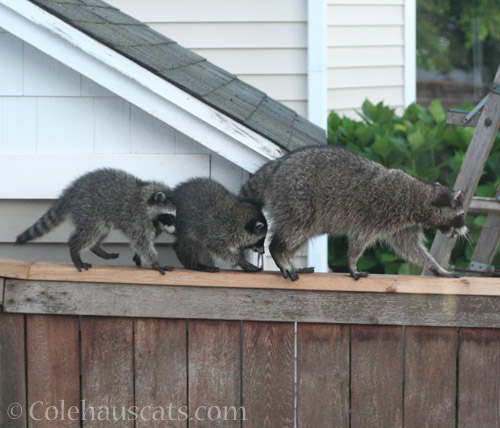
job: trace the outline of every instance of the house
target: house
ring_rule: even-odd
[[[296,147],[325,143],[324,132],[312,123],[324,125],[328,108],[351,115],[365,97],[375,100],[387,93],[389,104],[400,108],[411,99],[411,64],[405,68],[404,56],[411,46],[405,33],[411,34],[412,1],[371,2],[366,8],[359,2],[299,0],[247,1],[111,0],[108,4],[98,0],[0,0],[0,114],[1,120],[0,147],[1,170],[0,211],[4,220],[0,228],[0,257],[39,260],[70,261],[65,244],[70,228],[64,225],[34,243],[19,247],[13,245],[16,235],[42,214],[70,179],[99,166],[120,167],[142,177],[161,179],[172,185],[195,175],[213,177],[235,192],[258,166]],[[299,255],[301,265],[314,264],[322,271],[326,266],[325,239]],[[109,248],[122,254],[118,261],[128,265],[132,255],[124,237],[114,232],[108,239]],[[176,264],[169,236],[161,236],[159,249],[163,261]]]

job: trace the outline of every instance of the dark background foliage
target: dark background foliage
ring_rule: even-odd
[[[394,110],[381,103],[374,105],[368,101],[364,102],[359,120],[341,117],[332,111],[328,119],[328,143],[334,145],[342,145],[369,158],[392,168],[399,168],[411,174],[452,187],[460,168],[475,128],[467,127],[451,127],[446,124],[446,114],[439,100],[434,100],[427,110],[416,104],[410,105],[401,117]],[[422,269],[399,260],[390,249],[378,245],[366,251],[358,264],[358,269],[374,273],[399,274],[418,274]],[[498,135],[482,176],[475,196],[494,197],[500,182],[500,137]],[[342,238],[329,238],[329,264],[335,272],[347,272],[347,242]],[[455,247],[451,261],[457,268],[467,268],[474,248],[463,239]],[[468,214],[466,222],[471,231],[469,236],[474,246],[487,216]],[[435,230],[427,231],[429,246],[434,238]],[[500,269],[500,252],[497,253],[493,263]],[[467,110],[473,109],[472,105],[465,104],[460,107]]]

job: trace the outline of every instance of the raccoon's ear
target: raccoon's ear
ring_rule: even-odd
[[[160,203],[164,202],[167,198],[164,192],[160,191],[157,192],[153,194],[152,201],[155,203]]]
[[[455,201],[463,202],[465,198],[465,197],[464,193],[460,190],[458,191],[453,192],[452,196],[452,200]]]
[[[253,230],[255,232],[259,232],[265,229],[265,224],[262,222],[258,221],[254,223]]]

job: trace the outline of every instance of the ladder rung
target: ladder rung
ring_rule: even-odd
[[[477,113],[466,123],[463,122],[464,117],[470,113],[467,111],[451,109],[447,113],[447,121],[446,119],[447,124],[451,125],[466,126],[475,127],[479,120],[481,113]]]
[[[482,213],[486,214],[495,213],[500,214],[500,200],[493,198],[477,197],[473,197],[470,205],[468,210],[469,212]]]

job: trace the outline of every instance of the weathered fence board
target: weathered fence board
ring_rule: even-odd
[[[29,315],[26,320],[28,398],[29,420],[29,426],[39,428],[80,428],[80,374],[79,351],[79,321],[77,316],[66,316]],[[60,403],[64,401],[64,408]]]
[[[345,325],[319,324],[307,324],[299,323],[297,331],[297,428],[313,428],[326,427],[349,428],[349,326]]]
[[[166,426],[170,428],[187,428],[187,422],[187,397],[187,320],[147,319],[141,318],[134,320],[135,405],[144,413],[136,420],[136,428],[162,428]]]
[[[463,428],[473,427],[490,428],[498,428],[500,424],[500,331],[491,329],[460,329],[459,378],[458,427]]]
[[[294,325],[290,323],[273,323],[243,322],[243,402],[246,412],[246,421],[243,421],[243,428],[294,428]]]
[[[240,374],[241,364],[241,331],[240,322],[234,321],[189,321],[189,385],[190,421],[189,426],[195,428],[216,427],[237,428],[241,426],[241,413],[237,412],[241,405],[241,378]],[[228,412],[228,418],[223,417],[224,409],[235,408],[235,412]]]
[[[125,419],[130,416],[126,410],[134,407],[133,348],[133,319],[119,319],[86,317],[81,319],[81,345],[82,399],[86,401],[82,409],[82,415],[86,413],[83,428],[134,428],[134,420]],[[109,413],[104,420],[98,420],[99,406],[104,406]],[[91,413],[94,409],[96,417]],[[115,408],[116,414],[112,414]]]
[[[0,314],[0,427],[23,428],[27,427],[25,414],[26,406],[26,385],[25,362],[25,317],[21,315]],[[18,419],[10,415],[19,416]]]
[[[397,428],[403,426],[403,327],[381,326],[352,326],[351,333],[351,428],[376,427],[386,427]]]
[[[16,313],[57,314],[169,318],[244,320],[290,322],[289,321],[320,323],[443,326],[476,327],[500,327],[499,297],[489,296],[414,295],[408,294],[386,293],[321,292],[317,291],[190,287],[129,285],[86,283],[66,283],[43,281],[6,280],[4,312]]]
[[[457,329],[449,328],[435,328],[407,327],[405,338],[405,383],[404,428],[434,427],[445,428],[455,428],[456,396],[456,367],[458,339],[457,334]]]

